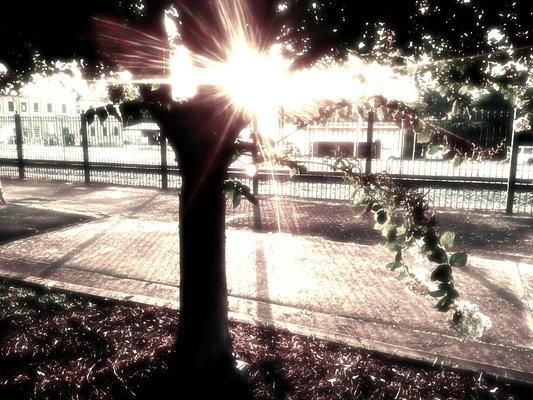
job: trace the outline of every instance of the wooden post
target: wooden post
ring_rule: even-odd
[[[84,180],[85,184],[90,184],[90,171],[89,156],[88,141],[87,122],[87,118],[85,113],[80,113],[80,120],[81,123],[80,128],[80,133],[82,145],[83,155],[83,160]]]
[[[513,212],[514,198],[515,194],[516,178],[517,165],[519,148],[519,141],[517,136],[514,130],[514,123],[511,132],[511,146],[510,163],[508,180],[507,184],[506,207],[506,214],[511,215]],[[514,112],[513,122],[516,116],[516,108]]]
[[[160,141],[161,163],[161,183],[163,191],[168,189],[168,173],[167,150],[167,140],[165,136],[164,136],[162,132],[160,132]]]
[[[25,179],[25,168],[23,154],[23,142],[22,123],[20,115],[17,112],[15,115],[15,134],[16,138],[17,158],[19,174],[19,179]]]
[[[366,145],[367,149],[365,169],[365,174],[371,174],[372,170],[371,169],[372,165],[373,147],[373,134],[374,116],[374,112],[370,110],[368,114],[367,133],[367,140]]]

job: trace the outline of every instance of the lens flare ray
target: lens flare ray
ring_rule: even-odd
[[[310,116],[322,103],[346,101],[356,103],[378,95],[412,103],[418,98],[414,77],[402,74],[375,62],[369,63],[352,53],[344,63],[326,59],[305,68],[293,69],[296,59],[286,56],[289,47],[281,41],[267,43],[260,26],[256,23],[246,0],[220,0],[211,4],[212,15],[196,16],[193,10],[181,9],[182,15],[174,7],[165,14],[162,23],[167,33],[167,38],[162,39],[138,30],[110,21],[96,20],[100,39],[106,54],[123,68],[131,73],[131,78],[109,80],[115,84],[170,84],[173,99],[180,103],[194,97],[203,85],[215,88],[214,97],[227,99],[225,111],[230,110],[236,116],[244,112],[254,121],[254,133],[258,132],[264,137],[279,138],[280,132],[279,117],[280,112],[301,117]],[[275,150],[267,142],[262,150],[272,172]],[[184,15],[193,27],[192,32],[182,32],[183,25],[180,19]],[[282,210],[276,195],[276,216],[281,230]],[[202,48],[187,45],[185,35],[196,38]]]

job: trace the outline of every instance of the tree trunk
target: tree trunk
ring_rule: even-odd
[[[215,162],[205,175],[182,168],[182,187],[180,197],[180,316],[177,339],[178,384],[184,393],[194,392],[194,398],[207,399],[218,397],[236,400],[249,399],[247,380],[237,369],[232,350],[228,321],[227,286],[225,268],[225,197],[223,186],[227,168],[227,162]]]
[[[187,367],[200,371],[209,372],[232,366],[232,361],[227,312],[227,290],[225,270],[225,198],[223,190],[225,167],[220,170],[211,170],[205,175],[195,171],[184,173],[180,198],[180,321],[178,335],[179,356],[187,363]]]
[[[215,398],[227,392],[233,400],[247,398],[246,385],[237,371],[231,345],[228,322],[227,287],[225,269],[225,197],[223,186],[229,164],[234,152],[234,143],[240,131],[248,124],[247,120],[232,112],[227,112],[227,104],[221,104],[213,88],[202,88],[195,98],[185,103],[176,103],[167,110],[163,108],[156,108],[151,112],[177,156],[182,182],[180,197],[180,219],[179,224],[180,246],[180,316],[176,346],[176,382],[182,390],[194,390],[196,396],[187,398]]]

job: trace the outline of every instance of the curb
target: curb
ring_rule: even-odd
[[[382,336],[387,336],[386,331],[395,338],[401,328],[393,326],[386,327],[378,323],[312,312],[288,306],[272,304],[257,300],[241,298],[229,295],[229,317],[236,321],[258,325],[263,325],[279,329],[285,329],[294,334],[314,337],[376,352],[408,359],[431,365],[439,365],[470,372],[483,372],[497,377],[529,384],[533,384],[533,373],[521,368],[511,368],[443,353],[443,348],[465,345],[461,339],[430,332],[408,331],[409,342],[432,343],[428,350],[418,349],[401,344],[408,336],[400,334],[396,344],[375,338],[351,335],[347,332],[368,330],[368,325],[374,325],[370,330]],[[94,273],[101,280],[109,280],[106,285],[111,288],[105,289],[66,282],[35,277],[0,269],[0,276],[55,289],[70,291],[98,298],[132,302],[175,309],[179,309],[179,301],[135,293],[113,290],[108,282],[116,282],[117,278]],[[530,350],[506,346],[501,346],[478,342],[473,342],[485,347],[492,354],[496,352],[511,358],[521,355],[526,359],[525,365],[531,365],[532,357]],[[142,282],[145,290],[150,286],[158,294],[162,290],[168,294],[173,294],[178,298],[179,288],[175,286]],[[284,316],[284,320],[261,317],[257,311],[261,308],[269,308],[271,316],[276,314]],[[321,326],[336,326],[336,332],[321,330]],[[306,321],[311,323],[304,325]]]

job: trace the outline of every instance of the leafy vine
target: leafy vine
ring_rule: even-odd
[[[334,171],[341,172],[348,183],[354,187],[351,197],[352,204],[363,209],[363,213],[370,213],[375,223],[374,229],[381,233],[385,241],[385,247],[394,254],[394,259],[385,265],[391,271],[401,270],[399,280],[406,277],[415,278],[404,260],[405,250],[420,244],[420,250],[425,257],[436,266],[431,275],[431,280],[438,283],[438,289],[428,293],[432,296],[439,298],[435,306],[440,311],[447,311],[453,307],[454,300],[460,295],[455,287],[452,272],[454,268],[463,268],[466,264],[468,256],[463,252],[449,253],[455,242],[455,233],[448,231],[441,234],[438,228],[438,223],[435,213],[431,210],[422,193],[403,187],[397,183],[386,174],[364,174],[357,161],[344,158],[336,158],[330,164]],[[461,317],[454,316],[455,320]]]

